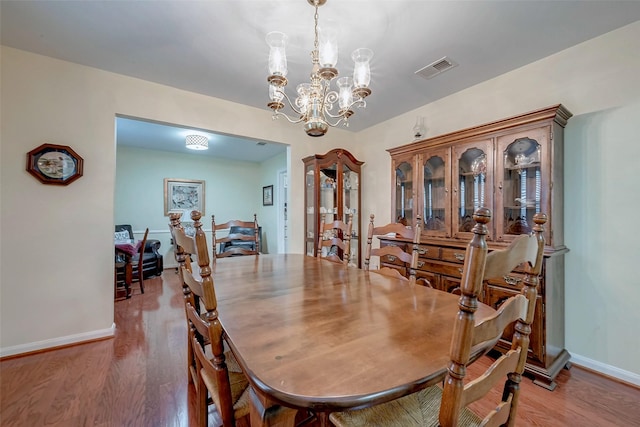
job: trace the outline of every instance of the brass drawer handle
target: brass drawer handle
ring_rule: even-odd
[[[421,255],[425,255],[428,251],[428,249],[423,249],[421,248],[418,251],[420,256]]]
[[[425,262],[419,261],[418,264],[418,268],[422,268],[425,264]]]
[[[465,254],[455,253],[454,252],[454,257],[458,260],[460,261],[464,261],[465,257]]]
[[[506,283],[510,285],[514,285],[518,284],[521,280],[520,278],[509,276],[504,276],[503,278]]]
[[[388,255],[387,258],[390,262],[394,262],[396,260],[396,256]]]
[[[462,268],[458,268],[459,273],[462,275],[463,271],[463,269]]]

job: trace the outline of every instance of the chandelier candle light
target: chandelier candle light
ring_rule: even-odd
[[[314,47],[311,53],[312,59],[312,68],[310,76],[310,83],[301,83],[296,87],[297,96],[293,102],[284,91],[287,81],[287,63],[285,49],[287,37],[284,33],[274,31],[267,34],[266,40],[270,48],[269,59],[269,93],[270,101],[268,105],[273,111],[273,119],[283,116],[291,123],[304,123],[304,129],[309,136],[319,137],[324,135],[330,126],[335,127],[341,123],[347,127],[349,117],[354,114],[353,107],[366,108],[365,98],[372,93],[369,88],[370,78],[369,62],[373,55],[372,50],[365,48],[356,49],[351,56],[355,63],[353,77],[346,76],[336,79],[338,72],[336,67],[338,56],[337,31],[329,26],[318,28],[318,7],[324,4],[327,0],[306,0],[315,8],[314,21]],[[298,117],[293,119],[281,111],[285,106],[283,102],[284,98]],[[335,78],[338,91],[330,89],[331,82]],[[332,112],[336,103],[338,104],[338,112]]]

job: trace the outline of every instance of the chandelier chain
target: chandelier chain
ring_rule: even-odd
[[[318,11],[318,0],[314,0],[315,11],[314,18],[314,52],[313,56],[315,61],[318,57],[319,42],[318,39],[318,22],[319,18]]]

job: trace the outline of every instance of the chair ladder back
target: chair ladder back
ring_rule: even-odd
[[[221,224],[216,224],[215,219],[215,215],[211,215],[212,225],[212,257],[215,263],[217,258],[226,257],[236,255],[259,255],[259,226],[257,220],[257,214],[254,213],[254,221],[231,220]],[[241,246],[229,246],[222,252],[222,246],[230,242],[253,242],[253,249],[249,249]],[[233,227],[241,229],[253,229],[253,234],[235,233],[231,232]],[[229,230],[229,233],[224,237],[219,237],[217,232],[221,230]]]
[[[174,256],[179,265],[178,270],[179,272],[180,266],[184,266],[191,272],[191,262],[190,258],[186,255],[183,247],[178,244],[175,234],[175,230],[178,229],[184,230],[181,224],[181,218],[182,214],[173,212],[169,214],[170,222],[169,226],[174,247]]]
[[[520,236],[507,248],[489,253],[486,242],[487,226],[491,218],[491,210],[481,207],[474,214],[475,225],[472,231],[474,235],[466,250],[462,276],[458,315],[455,322],[450,351],[451,360],[449,365],[440,407],[439,422],[444,427],[452,427],[457,425],[462,408],[485,395],[499,381],[505,381],[502,399],[498,406],[483,419],[482,426],[513,425],[519,396],[519,386],[526,359],[537,294],[538,276],[541,270],[544,246],[543,225],[546,221],[546,215],[538,213],[534,217],[535,236]],[[488,278],[505,275],[524,262],[528,263],[521,293],[508,299],[500,307],[495,315],[475,325],[475,314],[483,281]],[[466,366],[469,362],[472,347],[481,342],[499,339],[506,327],[515,322],[515,328],[511,350],[496,360],[484,374],[464,385]]]
[[[368,230],[365,255],[364,270],[370,270],[370,256],[379,256],[381,265],[384,256],[393,261],[397,258],[408,266],[409,278],[411,283],[416,283],[416,270],[418,265],[419,255],[419,247],[421,235],[421,226],[422,222],[421,217],[418,217],[414,228],[409,228],[402,224],[398,223],[392,223],[382,226],[375,227],[374,222],[375,216],[371,213]],[[403,251],[400,247],[392,245],[383,246],[378,248],[372,248],[373,236],[386,235],[394,232],[396,237],[411,240],[411,252]],[[406,279],[398,270],[380,265],[378,273]]]
[[[187,315],[193,332],[197,330],[202,335],[207,335],[195,340],[192,335],[192,344],[198,362],[198,366],[208,372],[215,379],[218,397],[216,404],[224,425],[234,425],[234,416],[232,396],[228,370],[225,362],[222,326],[218,317],[217,301],[205,234],[202,228],[201,215],[199,211],[193,210],[190,217],[194,222],[195,235],[194,239],[198,257],[199,273],[200,279],[194,277],[192,273],[185,272],[188,282],[194,281],[199,283],[202,289],[202,296],[201,300],[206,311],[199,316],[194,307],[187,305]],[[213,359],[209,360],[200,345],[196,345],[196,341],[200,342],[206,339],[210,342]],[[206,396],[206,387],[204,377],[200,374],[199,396]]]
[[[347,219],[347,224],[340,220],[335,220],[328,222],[325,220],[321,225],[318,235],[317,257],[322,257],[322,251],[325,246],[328,250],[325,259],[336,262],[341,262],[347,267],[350,259],[351,249],[351,238],[353,214],[349,213]],[[339,249],[337,253],[331,253],[330,250],[334,246]],[[331,232],[331,236],[325,236],[326,232]],[[342,252],[342,257],[339,256],[341,250]]]

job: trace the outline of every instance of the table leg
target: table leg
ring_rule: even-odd
[[[266,426],[271,427],[291,427],[295,426],[295,418],[297,413],[297,409],[288,408],[274,404],[269,398],[258,393],[251,387],[250,390],[250,421],[252,427]]]

